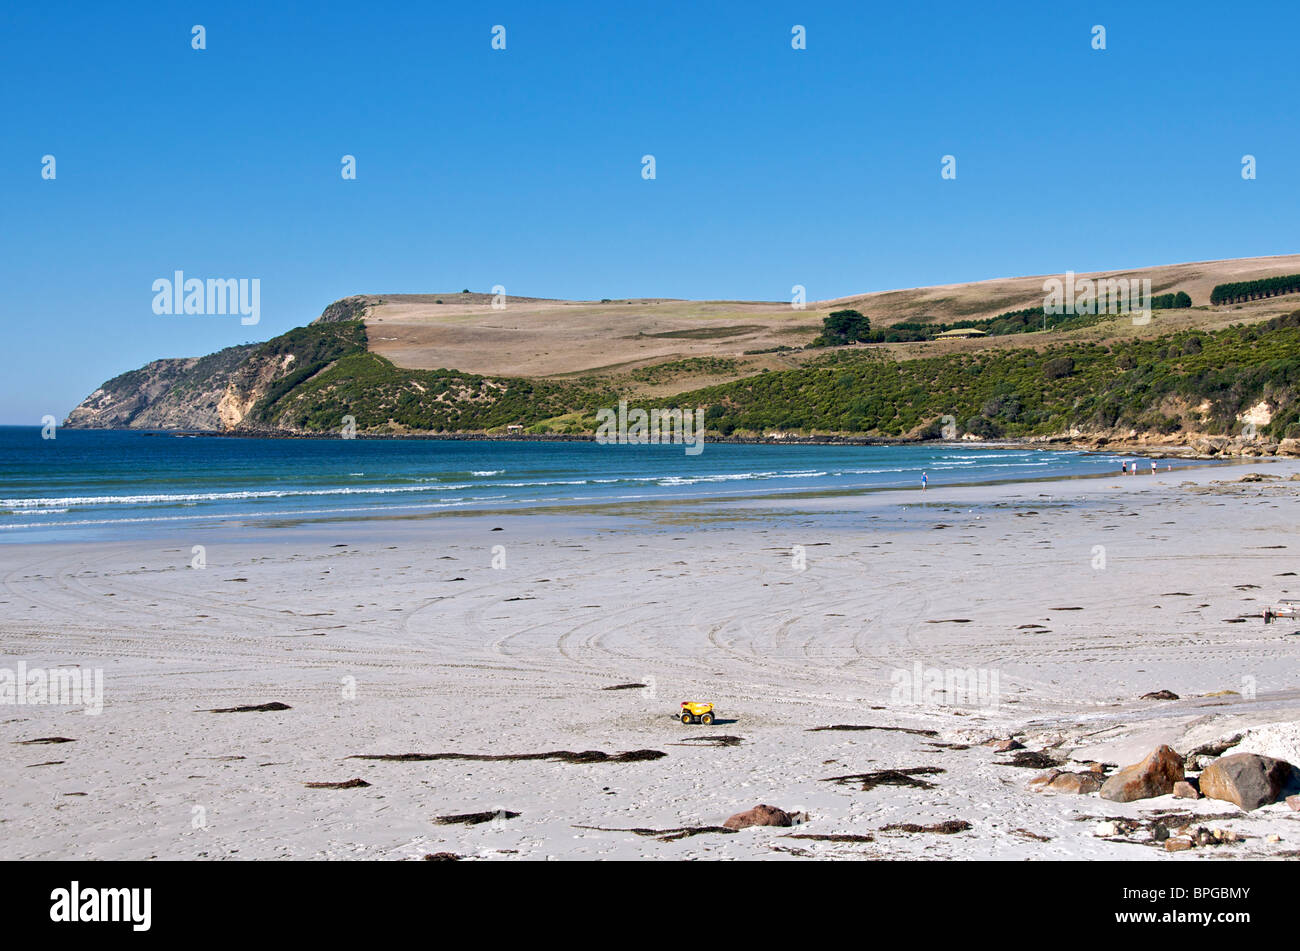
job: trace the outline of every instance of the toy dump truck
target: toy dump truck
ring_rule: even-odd
[[[682,702],[681,707],[680,719],[683,724],[698,723],[708,725],[714,723],[714,705],[710,703],[690,702]]]

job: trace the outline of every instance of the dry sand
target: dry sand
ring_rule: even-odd
[[[1025,789],[1035,770],[1011,766],[979,741],[1015,735],[1031,750],[1125,765],[1162,741],[1179,749],[1256,726],[1251,749],[1296,749],[1298,624],[1239,618],[1300,590],[1299,481],[1212,486],[1249,470],[1230,466],[1179,473],[845,496],[547,513],[222,527],[113,543],[0,545],[0,665],[103,667],[103,715],[60,706],[0,706],[0,858],[418,858],[433,852],[492,858],[1106,858],[1193,861],[1203,857],[1296,855],[1300,816],[1277,804],[1246,815],[1227,803],[1159,799],[1129,804]],[[1249,838],[1240,844],[1169,854],[1135,836],[1098,837],[1097,818],[1151,816],[1165,809],[1203,814]],[[973,668],[998,675],[998,705],[901,705],[890,676],[917,663],[932,669]],[[712,826],[761,802],[810,814],[804,825],[669,839],[616,830]],[[630,762],[440,759],[405,761],[351,759],[355,754],[523,754],[657,750],[663,757]],[[721,720],[712,726],[684,726],[671,717],[685,699],[715,701]],[[925,768],[904,786],[829,781],[838,776]],[[970,823],[956,834],[881,830],[892,824]],[[437,816],[515,812],[480,824],[438,824]],[[204,711],[271,702],[291,709],[230,714]],[[1250,468],[1289,477],[1300,462],[1255,463]],[[1184,699],[1142,702],[1140,695],[1164,687]],[[194,544],[206,545],[207,568],[190,568]],[[357,778],[369,787],[309,788]],[[804,545],[805,571],[793,567],[794,545]],[[816,731],[831,724],[889,728]],[[16,745],[52,736],[75,742]],[[871,837],[838,841],[789,835]]]

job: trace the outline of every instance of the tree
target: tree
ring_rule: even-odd
[[[853,309],[846,309],[832,312],[823,321],[823,331],[813,342],[813,346],[837,346],[871,339],[870,319]]]

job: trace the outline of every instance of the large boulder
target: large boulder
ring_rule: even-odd
[[[1200,791],[1206,797],[1231,802],[1248,811],[1278,800],[1292,778],[1293,768],[1288,762],[1252,753],[1241,753],[1221,757],[1205,768],[1200,777]]]
[[[1125,767],[1106,780],[1100,791],[1101,797],[1113,801],[1126,802],[1155,797],[1172,793],[1176,783],[1184,779],[1183,758],[1168,745],[1161,745],[1139,763]]]
[[[753,826],[769,826],[788,827],[794,825],[794,819],[792,815],[779,808],[764,804],[760,804],[752,809],[732,816],[724,822],[724,827],[729,829],[738,830]]]

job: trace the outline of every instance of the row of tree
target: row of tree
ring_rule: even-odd
[[[1152,296],[1151,301],[1151,309],[1183,309],[1192,307],[1192,300],[1186,292],[1178,291],[1179,292]]]
[[[1235,303],[1272,297],[1300,291],[1300,273],[1249,281],[1234,282],[1217,285],[1213,288],[1210,300],[1211,304]]]

